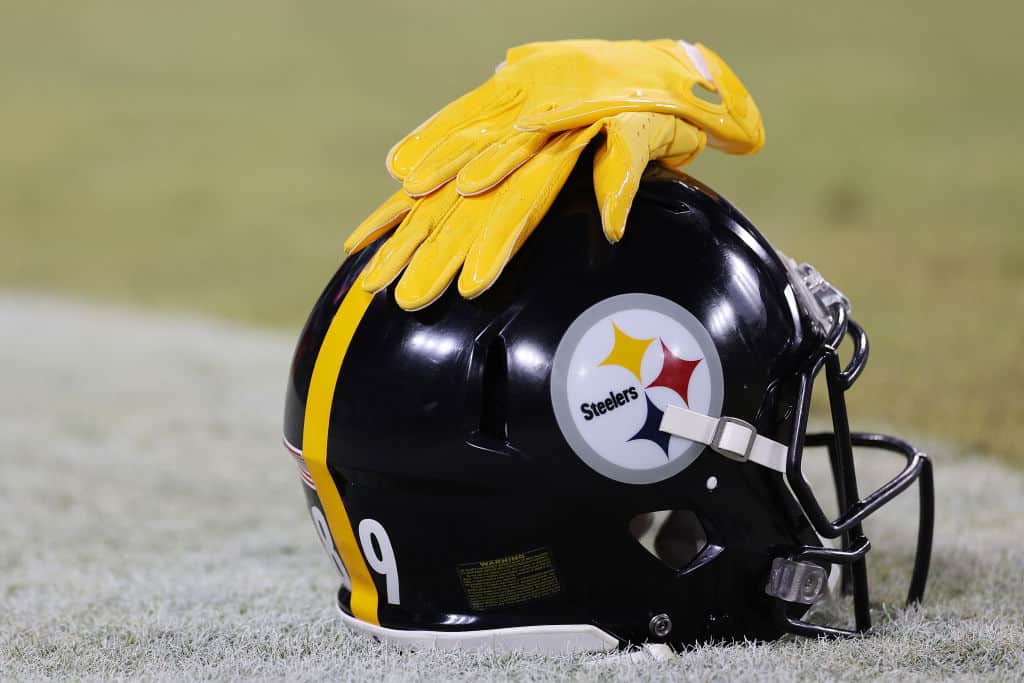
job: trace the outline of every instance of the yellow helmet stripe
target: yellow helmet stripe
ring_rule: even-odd
[[[337,487],[327,468],[327,442],[332,403],[340,370],[353,336],[374,295],[363,290],[361,274],[345,296],[329,327],[315,362],[306,404],[303,437],[303,455],[313,479],[332,537],[352,581],[351,608],[354,617],[379,626],[377,611],[378,596],[375,584],[357,542],[353,528]]]

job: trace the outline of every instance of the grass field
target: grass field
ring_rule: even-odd
[[[8,3],[0,26],[0,289],[56,290],[143,306],[196,311],[295,331],[340,256],[343,237],[393,186],[382,165],[389,144],[440,106],[487,76],[507,46],[530,40],[577,36],[674,37],[703,40],[727,57],[755,94],[766,119],[769,143],[760,155],[745,160],[705,153],[690,170],[743,208],[781,249],[813,263],[848,292],[875,345],[872,364],[852,399],[854,415],[946,438],[1023,463],[1024,424],[1017,399],[1024,386],[1019,350],[1024,336],[1024,239],[1017,221],[1024,212],[1022,57],[1016,39],[1024,11],[1018,3],[984,3],[984,9],[953,2],[786,3],[593,2],[425,3],[135,2],[131,1]]]
[[[5,389],[0,396],[0,571],[0,680],[381,680],[666,680],[1012,680],[1024,666],[1024,585],[1021,581],[1024,473],[972,456],[956,458],[940,442],[923,443],[935,457],[939,501],[931,578],[924,607],[906,612],[898,608],[907,581],[917,504],[913,491],[867,521],[873,548],[868,561],[879,633],[870,639],[839,643],[797,639],[771,644],[703,648],[663,661],[600,656],[534,657],[515,654],[405,653],[344,629],[332,605],[338,579],[308,520],[296,467],[279,443],[280,391],[287,372],[291,335],[253,331],[237,325],[81,305],[64,300],[0,294],[0,318],[17,326],[0,328],[0,359]],[[887,472],[868,456],[857,466],[861,477],[873,482]]]

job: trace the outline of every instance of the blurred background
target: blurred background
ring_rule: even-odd
[[[767,146],[753,158],[731,158],[707,151],[687,169],[737,204],[781,250],[812,263],[849,295],[874,344],[871,365],[850,398],[858,424],[950,439],[962,447],[1024,464],[1024,412],[1016,402],[1024,389],[1024,242],[1017,217],[1024,215],[1024,94],[1019,32],[1024,10],[1018,3],[906,2],[819,3],[710,2],[455,1],[434,2],[52,1],[4,4],[0,20],[0,290],[44,290],[151,309],[192,312],[297,332],[319,291],[342,258],[341,243],[352,228],[396,187],[382,163],[391,144],[444,104],[488,77],[508,46],[530,41],[573,37],[678,38],[704,42],[721,54],[752,91],[766,120]]]

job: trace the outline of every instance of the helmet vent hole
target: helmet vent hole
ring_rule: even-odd
[[[504,340],[499,335],[486,348],[481,389],[480,421],[479,428],[480,433],[503,442],[508,442],[507,409],[507,394],[508,372],[507,350]]]
[[[689,510],[661,510],[639,514],[632,518],[629,524],[630,533],[646,551],[670,568],[677,571],[685,568],[698,558],[708,544],[706,533],[697,515]]]

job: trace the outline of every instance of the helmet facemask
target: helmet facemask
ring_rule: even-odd
[[[915,557],[907,599],[908,606],[922,601],[928,573],[934,521],[934,486],[930,459],[907,442],[885,434],[850,432],[845,396],[867,364],[869,346],[866,332],[850,317],[850,302],[808,264],[799,264],[780,254],[786,265],[790,283],[802,312],[823,335],[825,340],[796,375],[796,397],[784,477],[815,532],[824,539],[839,539],[839,548],[800,547],[775,560],[766,592],[775,599],[775,620],[783,631],[808,636],[848,637],[862,634],[871,628],[866,556],[871,546],[862,529],[862,521],[895,498],[917,480],[919,484],[920,510]],[[821,576],[816,570],[824,565],[840,566],[842,592],[853,596],[855,619],[854,630],[810,623],[794,616],[795,607],[815,602],[824,592],[817,588]],[[907,463],[898,474],[863,498],[859,494],[853,447],[898,453]],[[805,447],[827,447],[839,514],[830,521],[804,475],[802,466]],[[806,433],[815,378],[824,370],[826,379],[833,431]],[[838,348],[845,337],[851,340],[854,353],[845,367],[841,365]]]

